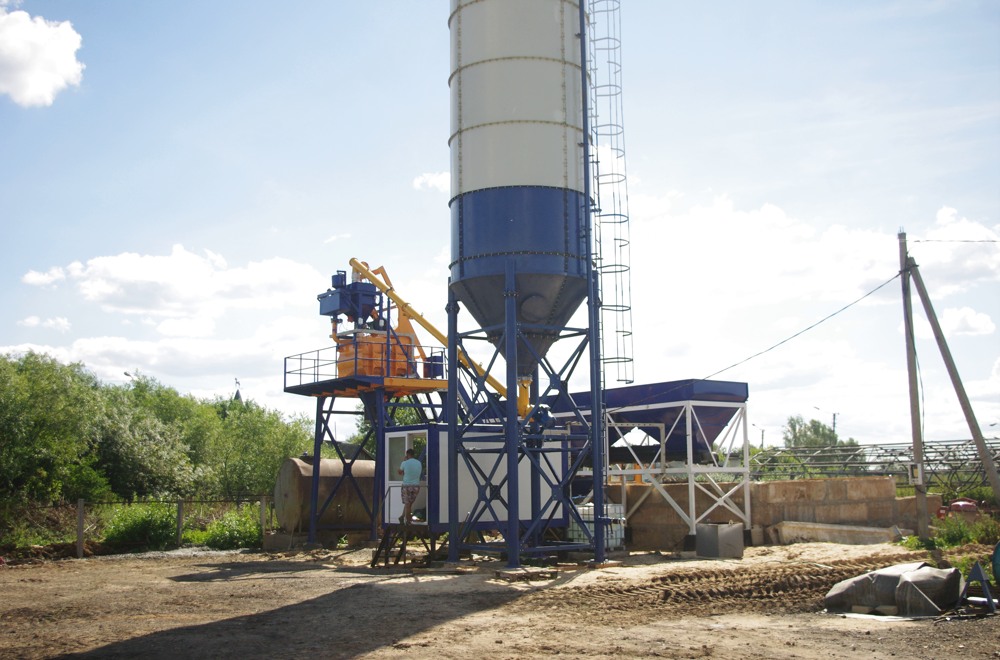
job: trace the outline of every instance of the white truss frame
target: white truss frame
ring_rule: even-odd
[[[749,440],[746,404],[742,403],[688,400],[684,401],[623,408],[620,411],[677,408],[682,408],[670,429],[662,424],[615,423],[608,415],[605,419],[606,430],[613,428],[625,433],[637,427],[656,427],[660,439],[647,435],[652,444],[658,442],[661,448],[650,462],[644,463],[629,446],[635,462],[633,467],[606,463],[605,470],[609,482],[615,476],[620,480],[626,521],[655,490],[686,524],[691,535],[695,535],[697,526],[719,507],[728,511],[749,530],[751,525],[750,470]],[[697,416],[696,407],[734,408],[736,412],[716,441],[710,464],[697,464],[694,459],[695,439],[706,437]],[[686,440],[686,458],[683,463],[666,461],[666,440],[684,420]],[[638,475],[652,487],[633,503],[626,502],[627,479]],[[669,483],[687,483],[688,505],[687,511],[673,498],[663,485]],[[697,510],[697,495],[699,491],[710,498],[710,505],[702,511]],[[733,498],[741,489],[744,495],[742,508]],[[580,471],[581,476],[592,475],[592,471]],[[608,456],[607,447],[604,453],[606,462]],[[607,444],[607,432],[603,435]]]

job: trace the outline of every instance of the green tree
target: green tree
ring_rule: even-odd
[[[805,422],[801,416],[789,417],[783,432],[785,447],[793,450],[761,462],[761,472],[768,472],[773,474],[784,473],[794,477],[830,477],[863,474],[866,468],[866,461],[862,453],[858,451],[858,443],[852,438],[841,441],[832,428],[815,419]]]
[[[346,441],[353,444],[362,444],[373,454],[375,453],[370,441],[374,432],[373,422],[363,403],[359,402],[356,407],[358,414],[358,421],[357,430]],[[420,411],[416,408],[411,406],[397,405],[390,403],[385,407],[389,418],[388,426],[398,426],[418,424],[422,421]]]
[[[96,465],[94,421],[99,406],[100,388],[98,380],[81,364],[64,365],[48,355],[30,352],[18,356],[7,354],[0,357],[0,500],[7,502],[50,502],[81,497],[96,497],[107,491],[107,485]]]
[[[101,468],[116,495],[129,500],[138,497],[191,495],[196,489],[197,473],[176,425],[167,424],[157,418],[152,409],[135,403],[127,387],[112,387],[105,390],[103,408],[100,416],[97,442]]]
[[[261,494],[271,490],[281,461],[311,448],[312,421],[301,417],[286,423],[278,413],[254,404],[222,399],[204,400],[182,394],[150,377],[138,374],[126,385],[104,385],[81,364],[64,365],[44,354],[30,353],[22,355],[0,355],[0,519],[13,514],[19,505],[82,498],[96,500],[112,495],[127,499],[164,496]]]
[[[814,448],[844,446],[857,446],[857,442],[853,438],[843,441],[839,439],[835,431],[829,426],[817,420],[813,419],[806,423],[801,416],[793,416],[788,418],[787,424],[783,429],[783,440],[786,447],[795,448],[799,447],[808,448]]]
[[[287,424],[279,413],[258,405],[251,401],[246,402],[217,400],[215,404],[223,419],[223,430],[213,441],[208,457],[213,469],[220,493],[228,497],[268,493],[273,489],[276,476],[282,462],[287,458],[297,456],[312,447],[311,433],[301,424]]]
[[[216,435],[222,431],[222,416],[214,401],[200,400],[190,395],[181,395],[173,388],[165,386],[154,379],[144,375],[137,375],[132,379],[128,391],[134,407],[146,410],[162,423],[174,429],[190,452],[191,460],[196,464],[204,463],[206,450]]]

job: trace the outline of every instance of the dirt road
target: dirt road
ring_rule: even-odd
[[[503,565],[487,561],[461,567],[462,573],[367,568],[370,551],[319,551],[305,554],[181,553],[47,562],[0,568],[0,658],[80,657],[85,658],[210,658],[353,657],[520,658],[559,654],[566,657],[763,658],[1000,658],[1000,617],[942,621],[889,621],[821,614],[823,594],[837,581],[882,566],[926,557],[895,546],[844,546],[828,544],[749,548],[743,560],[691,561],[664,554],[631,555],[620,565],[595,570],[561,565],[554,579],[513,581],[496,577]]]

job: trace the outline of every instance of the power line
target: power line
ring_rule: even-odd
[[[994,243],[998,243],[1000,240],[992,239],[980,239],[972,240],[958,239],[954,240],[934,239],[914,239],[909,242],[918,243]]]
[[[815,328],[864,300],[889,284],[899,277],[901,273],[896,273],[895,275],[875,288],[866,293],[857,299],[809,326],[766,349],[706,376],[698,380],[704,381],[767,353]],[[658,396],[662,396],[665,392],[658,392],[646,399],[631,401],[628,405],[637,405]],[[606,413],[614,412],[618,409],[607,409]],[[674,389],[679,389],[683,385],[679,385]]]
[[[700,380],[707,380],[719,374],[734,368],[767,353],[813,329],[836,316],[875,293],[899,277],[898,273],[874,289],[868,292],[859,298],[804,329],[796,333],[766,349],[711,374]]]

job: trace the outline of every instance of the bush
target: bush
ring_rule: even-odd
[[[151,550],[163,550],[174,543],[176,532],[176,509],[168,504],[157,503],[129,505],[116,509],[105,531],[105,543],[117,549],[134,551]]]
[[[975,542],[986,545],[994,545],[1000,541],[1000,522],[987,516],[983,516],[970,526],[970,535]]]
[[[958,569],[966,580],[969,578],[973,565],[978,561],[986,576],[989,581],[995,583],[997,578],[993,575],[992,565],[988,553],[981,556],[968,556],[958,558],[950,562],[954,568]]]
[[[44,506],[36,507],[9,502],[0,504],[0,546],[23,548],[35,545],[45,546],[50,544],[72,542],[76,540],[76,506]]]
[[[963,545],[974,541],[969,523],[961,516],[950,516],[941,520],[936,530],[936,536],[937,546],[943,548]]]
[[[204,544],[214,549],[221,549],[258,548],[262,546],[262,531],[257,516],[257,509],[253,507],[246,507],[240,511],[231,511],[227,513],[219,520],[209,524],[207,528],[207,537]]]
[[[194,529],[184,529],[182,537],[182,541],[185,545],[202,546],[206,546],[209,534],[206,530]]]
[[[922,541],[916,536],[904,537],[898,544],[912,550],[929,550],[937,548],[941,549],[965,545],[974,543],[993,546],[1000,541],[1000,522],[984,514],[973,523],[969,523],[962,516],[950,516],[941,520],[937,525],[932,528],[933,536],[926,541]]]
[[[931,550],[936,547],[934,539],[931,538],[926,541],[921,540],[918,536],[904,536],[898,543],[909,550]]]

